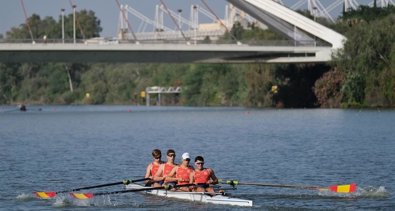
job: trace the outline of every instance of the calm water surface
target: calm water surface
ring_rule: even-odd
[[[159,148],[165,151],[169,148],[174,148],[177,153],[176,160],[180,160],[181,152],[189,152],[192,156],[203,155],[206,160],[206,166],[214,169],[219,178],[232,179],[248,182],[259,182],[279,184],[297,184],[327,186],[337,184],[358,183],[358,192],[351,195],[340,195],[308,190],[242,186],[230,193],[236,197],[254,200],[253,210],[395,210],[395,198],[393,194],[395,190],[395,131],[395,110],[389,110],[270,110],[255,110],[239,108],[184,108],[113,106],[57,106],[39,107],[29,107],[27,112],[20,112],[11,107],[1,106],[0,111],[0,210],[153,210],[160,209],[237,210],[242,208],[194,203],[175,200],[165,200],[161,198],[134,193],[121,194],[108,197],[98,197],[90,202],[73,200],[64,195],[52,200],[40,200],[31,196],[33,191],[54,191],[120,181],[124,179],[140,178],[144,175],[146,166],[151,160],[150,152],[154,148]],[[114,186],[109,188],[94,189],[87,192],[120,190],[123,186]]]

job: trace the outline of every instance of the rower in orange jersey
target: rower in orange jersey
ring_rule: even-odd
[[[147,180],[147,185],[151,185],[154,180],[154,177],[158,170],[161,164],[163,164],[163,162],[161,159],[161,151],[158,149],[154,149],[152,152],[153,159],[154,161],[147,166],[146,171],[145,178],[149,178],[152,180]]]
[[[193,173],[192,173],[194,181],[194,183],[197,185],[194,189],[194,191],[199,192],[214,192],[213,188],[208,185],[213,184],[218,184],[218,179],[215,174],[213,170],[210,168],[204,168],[204,158],[201,156],[197,156],[195,159],[195,169]]]
[[[182,154],[182,163],[177,166],[173,168],[166,178],[166,181],[171,182],[177,182],[177,185],[182,185],[192,183],[193,179],[192,172],[193,172],[193,168],[189,165],[190,159],[189,152],[188,154],[187,152]],[[188,192],[191,191],[190,187],[180,187],[179,190]]]
[[[174,162],[176,155],[175,151],[173,149],[169,149],[166,154],[167,154],[167,162],[162,164],[154,176],[153,181],[159,181],[154,183],[154,187],[159,187],[165,183],[169,183],[166,179],[166,178],[172,170],[172,169],[178,165],[174,163]],[[175,185],[175,182],[171,182],[174,183],[171,185]]]

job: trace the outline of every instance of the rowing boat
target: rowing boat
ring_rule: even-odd
[[[191,201],[195,202],[208,203],[216,204],[221,205],[231,205],[236,206],[251,207],[253,204],[252,200],[241,199],[239,198],[234,198],[220,194],[215,193],[199,192],[189,192],[173,191],[161,189],[159,190],[147,190],[142,192],[144,193],[164,197],[173,198]],[[126,189],[138,189],[151,188],[147,187],[137,184],[132,184],[126,185]]]

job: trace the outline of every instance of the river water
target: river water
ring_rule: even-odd
[[[178,162],[183,152],[189,152],[192,156],[203,155],[207,166],[213,168],[219,178],[243,181],[291,185],[316,185],[325,187],[336,184],[348,184],[354,182],[359,186],[355,194],[339,194],[309,190],[245,186],[240,185],[236,191],[229,191],[235,197],[254,200],[253,210],[395,210],[395,179],[395,139],[394,134],[395,110],[354,110],[298,109],[292,110],[229,108],[148,107],[120,106],[60,106],[28,107],[28,112],[19,112],[13,107],[1,106],[0,114],[0,210],[154,210],[160,209],[171,210],[177,209],[190,210],[244,210],[245,208],[194,203],[176,200],[169,200],[137,193],[129,193],[100,197],[84,202],[72,199],[66,194],[50,200],[37,199],[33,195],[33,191],[58,191],[143,177],[146,166],[151,160],[150,152],[155,148],[164,150],[175,148]],[[105,188],[88,190],[87,192],[122,190],[122,185]]]

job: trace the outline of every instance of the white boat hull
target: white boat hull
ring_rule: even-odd
[[[242,199],[229,197],[230,196],[216,195],[213,196],[207,193],[201,192],[181,192],[177,191],[159,190],[148,190],[146,191],[141,191],[144,193],[165,197],[173,198],[191,201],[195,202],[208,203],[216,204],[221,205],[228,205],[248,207],[252,207],[253,203],[251,200]],[[150,187],[146,187],[136,184],[130,184],[126,186],[126,189],[135,189],[148,188]]]

